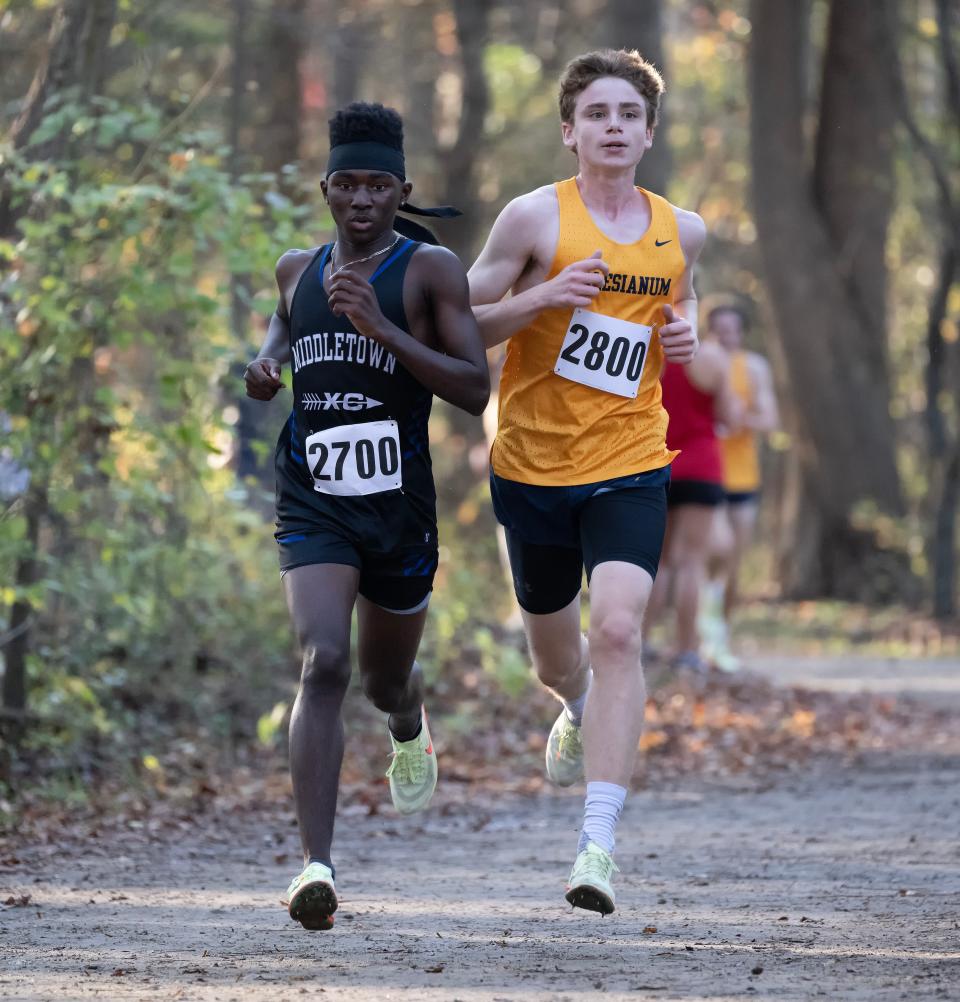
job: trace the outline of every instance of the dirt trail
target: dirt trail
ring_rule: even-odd
[[[956,999],[960,990],[960,761],[877,760],[748,790],[698,784],[638,793],[629,799],[619,845],[618,912],[607,918],[570,910],[561,898],[581,803],[577,793],[505,799],[490,807],[464,797],[462,788],[443,791],[428,814],[415,819],[349,814],[339,824],[337,856],[342,903],[333,933],[303,933],[274,903],[296,865],[295,832],[288,813],[272,816],[234,814],[184,833],[127,829],[59,847],[23,848],[18,864],[0,869],[0,901],[30,895],[29,904],[0,910],[0,998],[39,1000],[72,999],[240,1000],[258,1002],[304,997],[344,1000],[579,1000],[598,996],[637,999]]]

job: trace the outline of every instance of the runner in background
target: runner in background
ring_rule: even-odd
[[[741,410],[731,385],[729,356],[718,345],[704,342],[696,358],[687,367],[667,366],[662,377],[663,404],[669,415],[667,448],[680,451],[672,465],[663,565],[655,583],[647,619],[648,627],[657,623],[669,607],[675,625],[669,652],[672,667],[702,673],[708,668],[701,649],[701,639],[697,623],[700,594],[705,582],[711,530],[716,511],[724,504],[723,467],[716,424],[737,427]]]
[[[707,339],[721,348],[729,356],[731,385],[741,404],[742,414],[738,429],[719,428],[725,503],[718,507],[711,531],[708,577],[702,598],[700,626],[704,641],[704,655],[719,668],[734,672],[740,663],[729,647],[730,622],[739,597],[738,580],[742,560],[753,540],[759,509],[761,479],[758,436],[779,429],[779,416],[770,367],[763,355],[744,349],[744,341],[749,329],[748,315],[737,306],[726,304],[711,308],[707,318]]]

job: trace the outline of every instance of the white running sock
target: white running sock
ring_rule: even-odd
[[[592,668],[587,668],[587,682],[586,687],[581,695],[575,699],[571,700],[562,700],[563,705],[571,722],[579,728],[582,724],[582,720],[583,714],[593,677]]]
[[[578,853],[583,850],[588,842],[593,842],[608,852],[612,854],[615,847],[615,828],[622,812],[627,792],[626,788],[612,783],[595,781],[587,783],[584,817],[578,847]]]

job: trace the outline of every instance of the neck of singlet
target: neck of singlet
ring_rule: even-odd
[[[402,256],[405,251],[416,242],[402,236],[392,251],[377,267],[368,281],[372,283],[389,267]],[[324,270],[328,262],[332,263],[332,253],[334,244],[329,244],[324,249],[320,258],[317,274],[322,286]]]

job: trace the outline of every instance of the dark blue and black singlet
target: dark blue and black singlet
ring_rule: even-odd
[[[428,438],[432,393],[416,380],[384,346],[358,332],[346,316],[337,316],[330,310],[322,279],[333,245],[320,248],[298,281],[290,311],[291,372],[294,408],[279,438],[276,455],[277,487],[277,532],[282,570],[315,563],[351,564],[361,570],[360,593],[378,604],[401,612],[413,608],[429,594],[437,556],[435,497]],[[403,303],[404,274],[419,243],[402,238],[370,278],[383,314],[398,328],[410,333]]]

